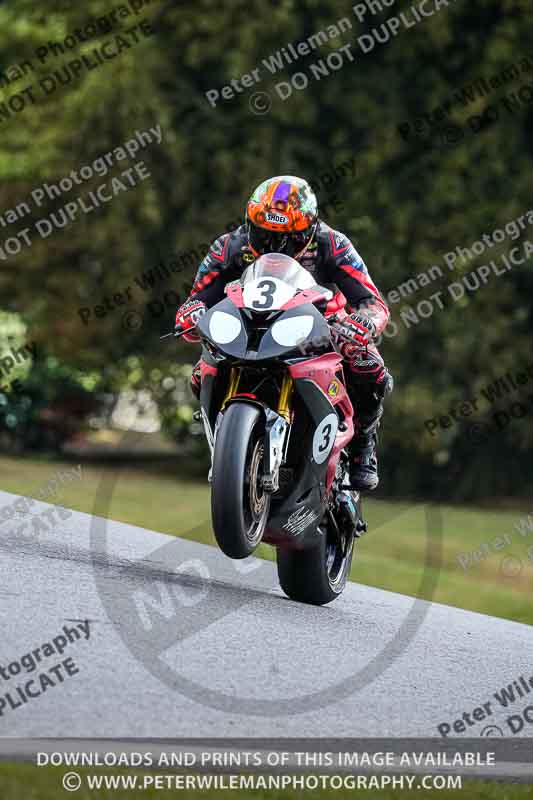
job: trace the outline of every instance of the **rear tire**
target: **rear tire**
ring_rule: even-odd
[[[239,559],[248,557],[260,543],[268,518],[270,507],[270,496],[263,491],[261,484],[263,468],[264,426],[262,413],[256,406],[239,402],[233,404],[225,411],[217,435],[213,463],[211,503],[213,528],[216,540],[221,550],[230,558]]]
[[[347,551],[344,556],[332,537],[331,523],[326,514],[320,526],[322,532],[316,546],[303,550],[277,549],[277,565],[279,581],[282,589],[293,600],[310,604],[323,605],[336,599],[343,591],[350,573],[354,544],[354,540],[351,536]]]

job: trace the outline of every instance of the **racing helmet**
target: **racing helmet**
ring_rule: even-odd
[[[311,242],[317,227],[318,206],[316,196],[306,180],[293,176],[277,176],[265,180],[256,188],[247,204],[245,220],[250,247],[256,257],[269,252],[283,253],[296,259],[302,256]]]

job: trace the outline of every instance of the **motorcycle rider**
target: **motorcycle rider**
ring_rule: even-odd
[[[271,252],[283,253],[295,259],[314,276],[317,283],[336,290],[333,299],[329,301],[324,313],[331,323],[337,346],[344,359],[347,387],[355,412],[355,433],[349,448],[351,485],[361,490],[374,490],[379,482],[377,467],[377,431],[383,411],[383,399],[393,389],[393,381],[373,341],[385,328],[390,315],[386,304],[372,280],[364,262],[349,239],[342,233],[331,228],[319,217],[316,197],[306,180],[293,176],[279,176],[265,180],[256,188],[247,204],[245,223],[232,232],[223,234],[215,240],[199,268],[189,297],[178,310],[176,316],[176,332],[184,332],[186,341],[199,341],[193,329],[200,315],[224,298],[224,288],[227,283],[240,277],[245,268],[261,255]],[[192,375],[193,390],[197,396],[200,388],[200,372],[197,364]]]

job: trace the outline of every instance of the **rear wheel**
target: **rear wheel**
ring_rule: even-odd
[[[320,536],[316,546],[301,551],[277,548],[277,564],[279,581],[284,592],[293,600],[318,605],[326,604],[337,598],[343,591],[350,572],[355,538],[350,534],[344,535],[338,528],[335,520],[328,511],[319,526]]]
[[[240,402],[232,404],[225,412],[217,434],[213,464],[211,503],[213,528],[218,545],[227,556],[237,559],[246,558],[252,553],[260,542],[267,522],[270,508],[270,496],[264,492],[262,485],[264,446],[264,432],[263,415],[257,407]]]

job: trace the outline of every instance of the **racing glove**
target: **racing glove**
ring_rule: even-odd
[[[358,313],[353,313],[335,321],[331,325],[334,340],[338,345],[342,345],[346,343],[354,344],[362,348],[366,348],[372,341],[376,334],[376,328],[374,322],[365,315]]]
[[[200,341],[200,336],[194,331],[199,320],[207,311],[207,306],[202,301],[190,298],[181,305],[176,314],[175,325],[175,334],[183,334],[183,338],[188,342],[193,343]]]

